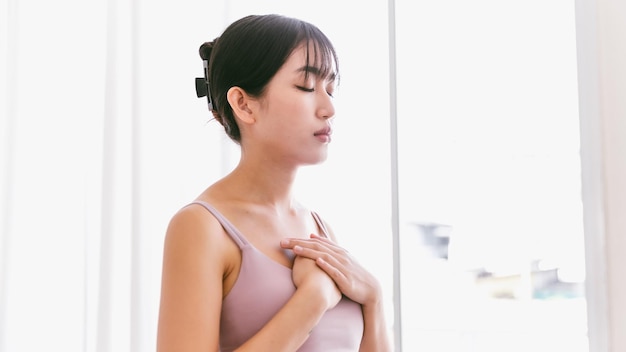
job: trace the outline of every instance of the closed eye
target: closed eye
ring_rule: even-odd
[[[316,90],[313,88],[309,88],[301,86],[297,86],[295,87],[302,91],[307,92],[313,92]]]
[[[316,90],[313,88],[309,88],[301,86],[296,86],[297,88],[298,89],[305,92],[313,92]],[[333,92],[331,91],[327,91],[327,93],[330,97],[334,97]]]

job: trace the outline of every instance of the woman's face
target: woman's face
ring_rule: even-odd
[[[327,147],[331,140],[331,129],[330,122],[335,113],[332,95],[336,86],[335,77],[321,77],[319,67],[307,66],[307,60],[305,46],[300,46],[293,52],[285,63],[270,81],[263,95],[259,100],[259,107],[257,121],[251,129],[252,137],[256,142],[254,148],[262,148],[265,158],[274,158],[278,161],[299,164],[311,164],[318,163],[326,159],[327,153]],[[310,58],[308,63],[321,61]],[[314,51],[311,46],[308,53],[312,55]]]

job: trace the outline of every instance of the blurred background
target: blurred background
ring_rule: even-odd
[[[624,147],[623,104],[617,103],[622,85],[594,72],[611,73],[624,51],[605,49],[619,42],[613,16],[626,10],[605,0],[594,2],[556,0],[398,1],[343,2],[320,0],[315,2],[231,0],[132,1],[112,0],[1,0],[0,5],[0,287],[0,352],[53,351],[155,351],[163,237],[170,217],[238,163],[238,150],[208,113],[205,101],[195,97],[194,78],[203,75],[198,45],[219,35],[230,22],[249,14],[279,13],[313,22],[329,36],[338,50],[342,79],[336,98],[333,141],[327,163],[302,169],[297,186],[299,198],[333,225],[341,243],[380,279],[384,286],[389,327],[397,351],[462,352],[520,351],[619,352],[616,323],[607,313],[624,289],[614,285],[619,262],[605,263],[625,249],[616,237],[626,227],[617,220],[626,197],[620,192]],[[611,24],[597,30],[597,14]],[[599,100],[599,84],[607,95]]]

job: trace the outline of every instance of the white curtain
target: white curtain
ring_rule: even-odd
[[[353,10],[328,3],[316,4],[317,12],[282,1],[220,1],[57,0],[0,0],[0,352],[64,351],[135,352],[155,350],[163,238],[170,216],[231,167],[237,153],[216,122],[211,122],[205,103],[195,97],[194,78],[203,75],[197,51],[200,44],[221,32],[226,24],[245,14],[274,12],[303,17],[326,29],[342,54],[345,93],[341,99],[347,107],[336,122],[335,154],[320,172],[302,171],[304,199],[329,219],[353,253],[372,254],[364,261],[391,290],[391,239],[388,209],[389,194],[388,159],[386,4],[383,0],[366,8],[350,23],[361,28],[362,36],[355,37],[342,22]],[[329,200],[329,187],[338,185],[344,192]],[[381,102],[370,103],[374,88],[379,87]],[[372,42],[376,43],[377,55],[370,54]],[[329,168],[342,168],[341,173],[328,173]],[[366,202],[354,202],[355,197],[366,197]],[[372,66],[380,69],[365,74]],[[354,44],[363,50],[349,50]]]
[[[154,351],[157,320],[162,240],[170,216],[223,171],[222,142],[217,126],[209,122],[206,106],[194,96],[193,78],[203,73],[197,50],[200,43],[221,29],[224,21],[218,14],[213,22],[204,19],[222,3],[202,1],[142,3],[136,1],[108,0],[4,0],[0,2],[0,151],[0,352],[45,351]],[[197,174],[182,174],[193,169]]]

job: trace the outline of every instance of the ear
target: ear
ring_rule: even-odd
[[[253,124],[256,120],[254,113],[254,109],[252,109],[252,105],[254,101],[241,87],[233,86],[228,90],[227,95],[227,99],[229,103],[232,108],[235,118],[239,121],[246,124]]]

